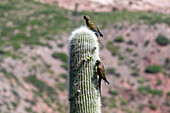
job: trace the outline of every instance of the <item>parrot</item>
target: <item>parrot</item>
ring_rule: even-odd
[[[103,65],[101,61],[100,60],[96,60],[96,64],[95,62],[96,68],[96,73],[99,77],[99,85],[100,95],[101,93],[101,82],[102,78],[108,85],[109,83],[107,79],[106,79],[104,66]]]
[[[87,16],[84,16],[85,22],[86,20],[86,26],[87,24],[88,28],[94,32],[95,32],[96,35],[99,41],[99,42],[102,46],[103,48],[103,46],[98,36],[103,37],[103,36],[99,30],[91,20],[89,16],[85,15]]]

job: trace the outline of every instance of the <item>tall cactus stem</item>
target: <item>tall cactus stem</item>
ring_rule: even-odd
[[[98,40],[94,32],[93,32],[86,27],[84,26],[83,26],[73,31],[71,37],[70,36],[69,49],[69,64],[68,68],[69,78],[68,88],[69,92],[69,112],[72,113],[101,113],[101,108],[100,110],[101,104],[100,99],[100,95],[98,83],[98,76],[96,76],[95,61],[99,59],[99,47]]]

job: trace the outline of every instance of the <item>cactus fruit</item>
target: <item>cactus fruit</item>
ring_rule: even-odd
[[[100,96],[98,80],[99,79],[96,75],[95,63],[99,58],[99,47],[98,40],[94,32],[90,30],[87,27],[83,26],[73,31],[71,37],[70,36],[69,49],[69,68],[68,66],[69,80],[68,86],[69,94],[69,112],[72,113],[101,113],[101,111],[100,106],[101,108]]]

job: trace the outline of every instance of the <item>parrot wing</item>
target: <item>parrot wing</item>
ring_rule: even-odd
[[[109,83],[106,78],[105,74],[105,70],[104,66],[100,63],[100,69],[102,76],[102,78],[108,85]]]
[[[99,30],[91,20],[88,20],[87,22],[87,26],[98,35],[98,36],[103,37],[103,36]]]
[[[97,32],[97,30],[95,25],[90,19],[89,23],[90,29],[94,31],[95,32]]]
[[[101,62],[99,66],[102,74],[102,76],[105,76],[105,69],[102,63]]]

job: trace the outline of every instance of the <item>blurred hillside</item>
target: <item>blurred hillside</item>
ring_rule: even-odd
[[[86,14],[91,17],[95,24],[97,24],[104,36],[105,37],[101,40],[105,48],[100,51],[100,56],[105,66],[108,80],[112,84],[108,85],[102,84],[102,113],[170,113],[170,39],[170,15],[156,12],[119,11],[109,12],[105,13],[99,12],[88,12],[84,11],[78,12],[71,11],[48,4],[44,4],[30,0],[17,0],[13,1],[9,0],[0,0],[0,87],[0,113],[64,113],[68,112],[67,85],[67,65],[68,49],[67,49],[69,37],[73,29],[85,24],[82,16]]]
[[[74,10],[77,8],[78,11],[88,11],[105,12],[109,12],[117,10],[121,10],[136,11],[149,11],[165,13],[169,14],[170,12],[170,0],[37,0],[35,1],[40,1],[42,3],[47,3],[53,5],[54,5],[65,8],[65,9]]]

